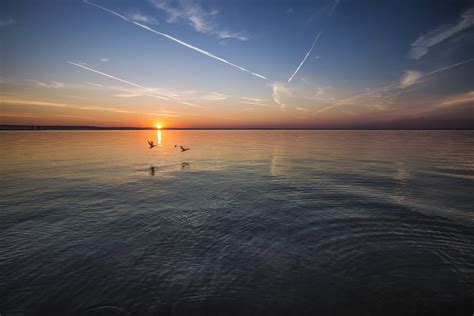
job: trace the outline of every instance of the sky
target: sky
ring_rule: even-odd
[[[1,66],[0,71],[0,124],[116,126],[150,127],[160,123],[163,127],[192,128],[468,128],[474,126],[474,1],[405,0],[399,1],[351,0],[289,1],[229,0],[224,1],[114,0],[3,0],[0,15]]]

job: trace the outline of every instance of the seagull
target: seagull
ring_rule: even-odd
[[[183,152],[191,149],[189,148],[185,148],[182,146],[180,146],[181,150],[181,152]]]
[[[148,143],[150,147],[148,148],[150,149],[154,147],[156,147],[156,146],[153,141],[150,141],[149,139]]]

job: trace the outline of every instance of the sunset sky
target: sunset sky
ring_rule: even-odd
[[[410,128],[467,128],[474,123],[474,3],[470,1],[366,1],[344,0],[298,1],[243,1],[79,0],[3,0],[0,12],[1,61],[0,76],[1,91],[0,124],[127,126],[154,126],[159,123],[166,127],[242,127],[360,128],[371,127]]]

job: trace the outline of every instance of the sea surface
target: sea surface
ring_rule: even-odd
[[[474,131],[159,131],[66,131],[0,132],[1,173],[0,195],[0,315],[393,315],[472,315],[474,311]],[[149,150],[147,140],[152,140],[159,145]],[[191,149],[182,153],[180,145]]]

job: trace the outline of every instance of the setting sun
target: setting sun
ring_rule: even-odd
[[[0,316],[13,315],[236,315],[432,315],[474,315],[474,0],[104,0],[0,0],[0,284]]]

